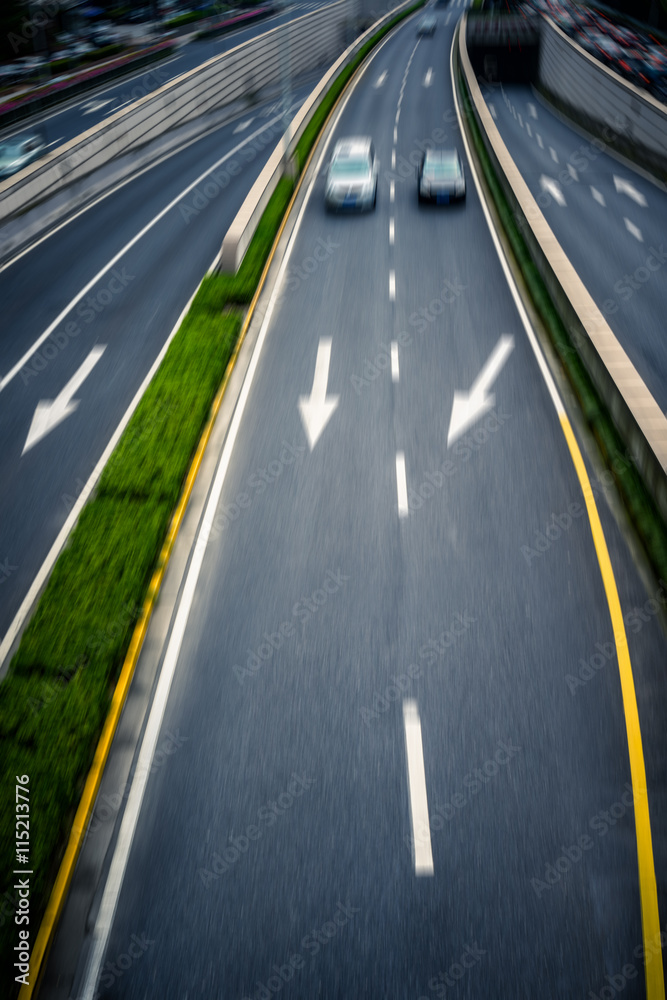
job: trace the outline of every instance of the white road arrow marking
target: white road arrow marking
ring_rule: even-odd
[[[386,79],[388,74],[386,70],[381,73],[373,87],[377,89],[381,87],[384,83]]]
[[[106,349],[106,345],[96,345],[60,393],[55,400],[41,400],[37,405],[22,454],[24,454],[78,408],[79,401],[72,398],[95,366]]]
[[[238,124],[233,130],[233,134],[236,134],[246,130],[250,126],[254,120],[254,117]]]
[[[423,87],[430,87],[432,83],[433,72],[431,67],[429,67],[425,75],[423,83]]]
[[[338,404],[339,396],[326,396],[332,343],[330,338],[321,338],[318,347],[313,384],[310,397],[300,396],[299,401],[299,409],[311,452]]]
[[[475,422],[495,405],[495,395],[487,393],[514,348],[514,338],[510,335],[502,335],[487,361],[468,392],[455,392],[447,440],[448,448]]]
[[[614,174],[613,178],[615,187],[617,193],[625,194],[633,200],[639,205],[643,207],[647,207],[647,202],[645,196],[633,186],[631,182]]]
[[[559,185],[557,181],[545,175],[541,175],[540,180],[540,185],[542,190],[550,194],[553,198],[561,207],[566,206],[566,201]]]
[[[82,107],[82,114],[87,115],[93,113],[101,109],[116,99],[111,97],[110,99],[100,100],[94,100],[86,102]]]

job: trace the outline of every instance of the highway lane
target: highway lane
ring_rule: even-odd
[[[319,0],[293,5],[268,18],[212,39],[180,43],[177,51],[173,56],[129,76],[79,95],[64,106],[38,115],[27,124],[13,126],[0,133],[0,138],[30,133],[37,124],[43,128],[47,144],[52,148],[68,141],[97,124],[123,107],[145,96],[170,81],[210,59],[265,32],[326,5]]]
[[[502,137],[555,234],[603,314],[663,411],[667,410],[667,346],[663,332],[663,317],[667,308],[667,283],[664,278],[667,250],[664,242],[667,229],[667,193],[631,168],[604,152],[604,142],[587,140],[564,123],[537,99],[528,86],[505,85],[484,91]]]
[[[193,595],[185,634],[177,623],[164,662],[177,664],[163,717],[155,706],[147,730],[178,732],[185,740],[169,762],[150,775],[135,829],[123,827],[113,869],[129,850],[122,890],[102,903],[114,917],[98,980],[104,996],[347,997],[582,997],[597,994],[625,967],[623,996],[644,997],[643,970],[636,956],[642,933],[627,737],[615,654],[603,659],[613,632],[579,483],[552,401],[510,295],[471,180],[465,207],[419,208],[410,157],[424,140],[463,147],[452,122],[448,32],[442,22],[433,39],[416,40],[414,18],[398,29],[378,51],[343,112],[334,135],[371,134],[379,153],[382,177],[376,212],[356,219],[325,214],[322,170],[306,207],[228,461],[199,577],[187,579],[179,620]],[[627,630],[644,733],[658,880],[663,888],[666,865],[661,673],[666,643],[654,616]],[[454,393],[471,387],[502,336],[513,336],[513,349],[496,378],[494,409],[448,450],[447,434]],[[648,601],[639,573],[595,483],[624,614]],[[297,404],[311,389],[318,356],[334,410],[311,452]],[[410,843],[420,808],[419,745],[431,824]],[[403,455],[409,510],[400,510],[398,454]],[[86,996],[85,969],[82,957],[72,995]]]
[[[0,272],[0,296],[3,302],[3,332],[0,342],[0,482],[0,557],[6,568],[0,613],[0,635],[4,637],[67,517],[189,299],[220,248],[223,235],[282,132],[271,105],[259,105],[252,125],[238,133],[239,119],[213,131],[115,191]],[[107,348],[74,396],[80,400],[79,409],[24,452],[38,402],[57,398],[97,345]],[[294,88],[295,108],[314,84],[312,78]],[[216,165],[217,182],[203,194],[209,175],[194,187],[194,182]],[[50,336],[37,343],[50,328]]]

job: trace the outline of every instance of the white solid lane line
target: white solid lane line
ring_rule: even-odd
[[[395,147],[393,150],[392,148],[391,163],[391,169],[395,171],[396,165],[396,152]]]
[[[397,452],[396,459],[397,500],[398,502],[398,514],[399,518],[404,518],[408,516],[409,512],[406,474],[405,459],[404,452]]]
[[[391,370],[392,380],[395,384],[399,382],[399,363],[398,344],[396,341],[392,341],[391,346]]]
[[[396,295],[396,284],[395,271],[392,269],[389,274],[389,295],[390,301],[395,301]]]
[[[177,195],[159,212],[129,241],[111,259],[77,294],[63,309],[47,328],[33,343],[14,366],[5,375],[0,381],[0,393],[14,379],[31,357],[56,329],[74,308],[105,274],[112,269],[131,248],[147,233],[174,207],[212,172],[233,156],[244,146],[253,140],[283,116],[279,115],[268,121],[248,136],[203,172]]]
[[[395,199],[395,182],[392,180],[390,183],[390,203],[394,203]]]
[[[395,125],[393,133],[393,142],[396,143],[397,143],[397,128]]]
[[[421,725],[417,702],[412,699],[404,699],[403,709],[412,832],[413,856],[416,875],[433,875],[434,871],[431,843]]]
[[[375,89],[379,89],[383,85],[387,78],[388,73],[387,70],[384,70],[375,82],[374,87]]]
[[[400,118],[400,106],[397,110],[395,118],[395,122],[397,126],[398,125]]]
[[[602,207],[606,207],[606,203],[603,194],[597,189],[593,186],[591,186],[590,189],[593,197],[595,201],[599,203]]]
[[[394,245],[395,239],[395,221],[393,217],[389,220],[389,239],[390,245]]]
[[[640,228],[633,223],[626,217],[624,217],[625,226],[628,232],[636,239],[641,242],[643,242],[643,236]]]
[[[330,135],[324,142],[311,180],[281,263],[237,402],[217,468],[204,514],[199,526],[185,582],[176,606],[175,619],[160,672],[117,840],[91,938],[88,960],[80,992],[80,1000],[94,1000],[129,855],[170,691],[207,547],[234,447],[271,320],[302,221],[336,126],[364,72],[362,68],[337,110]],[[381,43],[375,54],[380,52],[386,43]]]

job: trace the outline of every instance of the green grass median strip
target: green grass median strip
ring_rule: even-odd
[[[521,270],[533,302],[577,398],[584,417],[596,440],[606,464],[613,474],[623,502],[648,557],[658,577],[664,578],[667,573],[667,528],[621,438],[590,377],[569,330],[560,315],[533,260],[492,164],[478,125],[464,78],[459,74],[459,91],[463,111],[484,176],[513,253]]]
[[[253,297],[295,186],[290,178],[282,178],[268,203],[237,275],[206,275],[166,354],[102,474],[95,496],[89,501],[56,564],[0,688],[0,786],[4,802],[0,815],[0,957],[4,983],[15,983],[14,948],[18,940],[14,919],[16,853],[14,791],[15,775],[30,775],[30,838],[30,946],[34,944],[122,664],[193,455],[240,333],[244,307]],[[399,21],[423,4],[419,3],[397,17],[362,48],[353,65],[342,71],[299,145],[298,160],[301,170],[338,95],[366,54]]]

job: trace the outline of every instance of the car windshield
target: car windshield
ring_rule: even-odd
[[[345,157],[333,161],[331,166],[332,174],[339,176],[346,176],[369,172],[369,163],[366,158],[356,157]]]
[[[441,160],[429,161],[427,160],[424,167],[424,175],[428,178],[443,180],[457,179],[459,172],[456,160]]]

